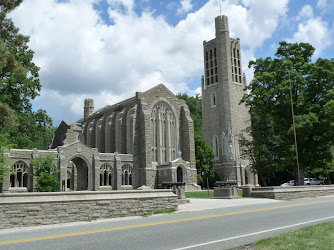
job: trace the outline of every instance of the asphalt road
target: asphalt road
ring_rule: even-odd
[[[328,221],[334,221],[334,196],[317,198],[301,199],[290,201],[268,202],[241,202],[237,203],[233,206],[202,210],[190,209],[181,209],[181,212],[172,214],[143,217],[132,217],[106,220],[97,222],[73,223],[66,225],[50,226],[0,231],[0,249],[123,249],[224,249],[252,243],[260,239],[265,238],[284,232],[291,231],[307,226]],[[193,205],[188,204],[189,208]]]

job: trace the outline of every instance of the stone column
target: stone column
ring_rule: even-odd
[[[60,191],[65,191],[67,176],[67,166],[66,159],[64,154],[60,154],[59,157],[60,173]]]
[[[76,191],[77,189],[77,168],[75,164],[73,164],[73,190]]]
[[[122,165],[121,158],[120,158],[118,153],[116,151],[115,154],[115,165],[114,170],[116,171],[114,175],[115,175],[116,180],[115,182],[116,186],[115,189],[120,189],[122,184]]]
[[[93,176],[92,175],[91,180],[93,180],[91,187],[88,187],[88,189],[94,191],[99,189],[100,185],[100,162],[98,154],[98,152],[96,152],[93,156],[93,163],[92,170],[94,170],[94,175],[92,172]]]

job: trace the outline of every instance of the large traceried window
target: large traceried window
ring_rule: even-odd
[[[104,163],[100,168],[100,186],[112,186],[112,166],[108,163]]]
[[[27,187],[28,183],[29,168],[25,162],[21,161],[18,161],[14,163],[11,168],[10,183],[10,187]]]
[[[122,185],[132,185],[132,169],[133,169],[131,165],[127,164],[126,164],[122,166]]]
[[[157,156],[157,122],[157,118],[156,116],[157,110],[155,109],[152,110],[151,119],[151,142],[152,158],[152,162],[156,162],[158,161]]]
[[[151,118],[151,136],[152,162],[156,162],[160,164],[168,163],[173,160],[177,159],[177,143],[178,133],[177,128],[176,117],[174,113],[169,104],[163,101],[159,101],[152,109]]]

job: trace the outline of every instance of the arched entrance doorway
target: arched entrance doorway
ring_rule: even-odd
[[[75,157],[72,161],[74,164],[77,171],[77,177],[76,175],[77,181],[77,191],[84,190],[88,190],[88,167],[86,163],[83,159],[79,157]]]
[[[183,170],[181,166],[180,165],[177,169],[177,182],[183,182]]]

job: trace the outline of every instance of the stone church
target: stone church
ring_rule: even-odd
[[[0,186],[0,192],[30,192],[35,190],[36,178],[32,175],[33,171],[30,161],[39,156],[53,155],[59,170],[60,191],[81,190],[96,191],[147,188],[161,188],[164,181],[173,182],[186,182],[186,190],[198,190],[193,124],[188,107],[184,101],[179,99],[162,84],[144,92],[137,92],[134,97],[113,105],[94,111],[94,102],[91,98],[84,101],[83,117],[72,124],[63,120],[56,131],[49,150],[35,150],[12,149],[4,153],[11,162],[11,169]],[[203,137],[207,144],[213,148],[216,161],[216,171],[222,180],[236,180],[239,186],[247,184],[257,185],[257,175],[252,172],[247,161],[241,158],[239,141],[250,122],[248,110],[244,105],[239,105],[246,83],[245,75],[242,73],[241,60],[240,40],[229,37],[228,21],[226,16],[220,16],[215,19],[216,38],[203,42],[205,76],[202,77],[202,95]]]
[[[202,115],[203,137],[207,144],[212,147],[215,155],[216,165],[216,171],[222,180],[230,180],[237,181],[239,187],[246,184],[258,185],[258,176],[251,171],[248,161],[241,158],[241,150],[239,142],[245,134],[245,130],[250,124],[250,116],[248,112],[248,108],[243,104],[239,105],[246,86],[246,75],[242,72],[240,38],[234,39],[229,36],[228,16],[219,16],[215,18],[215,38],[209,41],[203,41],[204,62],[205,76],[202,77]]]
[[[35,179],[31,174],[33,170],[29,161],[37,156],[54,155],[60,174],[60,190],[64,191],[71,190],[88,190],[95,191],[146,188],[160,188],[163,181],[176,182],[186,182],[186,190],[194,190],[200,188],[197,184],[197,172],[195,162],[195,150],[193,128],[193,124],[188,107],[184,100],[180,100],[162,84],[142,93],[137,92],[135,96],[122,102],[94,111],[94,103],[92,99],[85,99],[84,104],[84,116],[72,124],[63,120],[56,131],[49,150],[33,150],[11,149],[6,155],[12,162],[12,174],[5,178],[2,190],[4,192],[19,192],[34,191]]]

